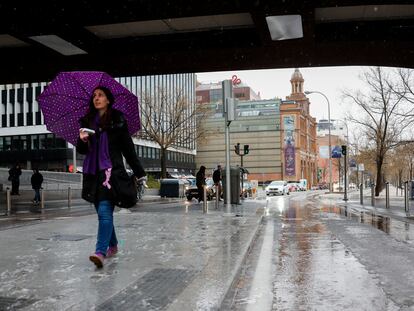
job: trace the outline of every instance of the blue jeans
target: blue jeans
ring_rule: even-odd
[[[107,250],[109,246],[117,246],[118,242],[116,236],[113,223],[113,212],[114,208],[113,204],[109,201],[105,200],[106,201],[101,201],[97,204],[95,204],[95,208],[97,212],[99,222],[97,239],[96,248],[96,253],[100,253],[106,257]]]
[[[36,202],[40,202],[41,199],[40,194],[40,189],[34,189],[35,193],[34,201]]]

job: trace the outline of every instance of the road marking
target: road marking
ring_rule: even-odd
[[[248,304],[246,309],[247,311],[254,310],[271,310],[272,308],[273,297],[272,276],[272,252],[273,242],[274,226],[273,219],[269,219],[266,225],[266,229],[262,246],[253,279],[248,301],[253,303]]]

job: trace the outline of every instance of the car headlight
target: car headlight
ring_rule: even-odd
[[[185,190],[188,190],[190,188],[187,186],[185,186]]]

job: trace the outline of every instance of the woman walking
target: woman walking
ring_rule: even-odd
[[[123,179],[127,176],[123,161],[122,155],[133,171],[136,178],[142,178],[145,173],[136,155],[134,145],[129,134],[126,120],[122,112],[112,108],[114,101],[113,95],[107,87],[97,87],[94,91],[89,103],[89,109],[87,113],[80,121],[80,127],[77,148],[78,152],[86,155],[83,165],[83,179],[82,198],[94,204],[97,212],[99,223],[95,253],[88,258],[99,268],[103,267],[105,258],[115,255],[118,251],[118,243],[113,223],[113,212],[116,198],[112,185]]]

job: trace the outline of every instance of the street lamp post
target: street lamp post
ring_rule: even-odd
[[[329,143],[328,141],[329,147],[328,146],[329,149],[329,192],[332,192],[332,165],[331,154],[332,150],[331,145],[331,128],[330,109],[330,104],[328,98],[322,93],[318,91],[305,91],[304,93],[307,95],[314,93],[316,93],[322,95],[326,100],[328,104],[328,136]]]

